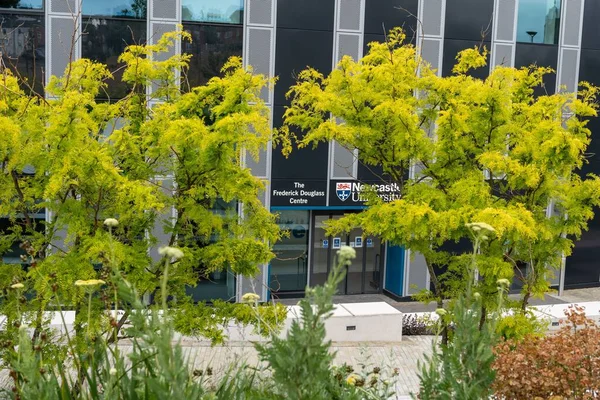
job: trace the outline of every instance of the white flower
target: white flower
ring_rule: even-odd
[[[510,285],[510,281],[507,279],[498,279],[497,282],[498,285],[501,286],[508,287]]]
[[[108,227],[114,227],[118,226],[119,223],[117,219],[113,218],[108,218],[104,220],[104,225]]]
[[[11,284],[10,288],[15,289],[20,289],[24,288],[24,285],[21,283],[16,283],[12,285]]]
[[[242,296],[242,302],[247,303],[256,303],[260,298],[261,297],[257,294],[253,293],[249,292],[251,293],[247,293]]]
[[[117,374],[117,370],[114,368],[110,368],[109,373],[109,374],[113,376]]]
[[[482,222],[476,222],[472,223],[467,223],[466,226],[475,232],[483,231],[487,231],[491,233],[495,233],[495,229],[490,225],[486,223]]]
[[[89,280],[78,280],[73,283],[77,286],[83,286],[83,287],[100,285],[105,284],[105,281],[98,279],[93,279]]]
[[[355,249],[349,246],[341,246],[340,250],[338,252],[338,258],[340,262],[341,263],[345,265],[350,265],[352,260],[356,258],[356,253]]]
[[[183,251],[177,248],[168,246],[160,247],[158,251],[160,255],[164,255],[174,259],[178,260],[184,257],[184,255]]]

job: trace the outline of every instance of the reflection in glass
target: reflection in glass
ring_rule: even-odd
[[[184,41],[182,44],[182,53],[187,53],[192,55],[187,73],[187,81],[183,85],[183,90],[201,85],[207,82],[210,78],[221,75],[220,71],[225,62],[232,56],[242,56],[243,27],[239,26],[211,26],[196,24],[184,24],[183,29],[192,35],[192,42]]]
[[[118,58],[127,45],[146,42],[146,21],[133,21],[93,18],[88,18],[83,21],[82,57],[101,62],[106,64],[110,72],[113,74],[114,78],[106,81],[108,85],[105,93],[101,93],[99,97],[113,100],[122,98],[127,94],[130,89],[127,84],[121,81],[123,64],[118,62]]]
[[[0,8],[8,8],[29,9],[43,9],[43,0],[0,0]]]
[[[307,281],[308,251],[309,229],[309,211],[303,210],[287,210],[280,213],[278,222],[281,229],[289,232],[289,236],[284,238],[273,246],[273,251],[276,257],[271,261],[269,283],[270,289],[275,293],[289,291],[304,291]]]
[[[0,17],[0,49],[4,65],[8,66],[11,70],[21,76],[24,80],[22,87],[27,91],[32,90],[39,94],[43,94],[44,86],[45,42],[44,15],[26,14],[21,15],[15,14],[5,14]]]
[[[243,0],[182,0],[182,21],[208,22],[219,23],[242,24],[243,18]]]
[[[146,18],[147,4],[147,0],[84,0],[82,3],[82,11],[83,15],[91,15],[128,18]]]
[[[197,302],[204,301],[208,301],[218,299],[231,301],[235,301],[235,296],[236,276],[230,269],[222,271],[218,271],[210,273],[206,276],[200,278],[195,287],[187,286],[186,289],[186,293],[192,297],[193,301]]]
[[[558,44],[560,25],[561,0],[520,0],[518,14],[517,37],[518,42],[551,44]]]

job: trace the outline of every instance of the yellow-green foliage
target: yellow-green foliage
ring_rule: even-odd
[[[232,58],[223,68],[221,77],[213,78],[208,84],[184,92],[179,89],[180,72],[187,67],[190,55],[163,56],[179,41],[191,39],[187,33],[173,32],[164,35],[156,44],[129,46],[119,59],[124,63],[123,80],[131,90],[123,99],[109,103],[96,101],[111,74],[105,65],[84,58],[70,64],[62,77],[52,77],[46,91],[48,100],[22,91],[16,78],[5,68],[0,83],[0,122],[3,128],[0,143],[0,215],[11,219],[12,227],[0,232],[0,256],[23,242],[30,266],[26,274],[15,271],[13,267],[0,265],[0,289],[3,308],[14,307],[9,285],[21,281],[32,298],[22,306],[35,313],[38,323],[44,309],[58,305],[84,307],[84,294],[74,286],[75,280],[97,278],[108,280],[112,273],[108,258],[141,293],[154,293],[161,280],[165,264],[150,257],[160,245],[174,245],[182,249],[186,256],[169,272],[169,291],[178,302],[186,300],[185,285],[194,285],[213,271],[231,269],[233,274],[252,276],[258,271],[257,265],[267,262],[273,257],[270,246],[281,236],[274,217],[258,200],[264,185],[243,163],[242,153],[255,158],[275,138],[269,124],[269,111],[260,98],[260,91],[270,81],[243,67],[240,58]],[[110,283],[94,301],[94,309],[112,308]],[[47,208],[48,222],[36,222],[33,216],[37,208]],[[105,218],[118,218],[118,226],[112,228],[112,239],[103,223]],[[166,243],[159,243],[156,235],[160,233]],[[13,314],[7,309],[1,309],[0,314]],[[153,90],[149,97],[146,90],[150,85]]]
[[[530,336],[542,337],[547,331],[548,327],[548,323],[537,318],[534,314],[529,311],[525,312],[519,312],[517,311],[512,314],[504,316],[498,320],[496,328],[497,333],[505,339],[520,341]]]
[[[298,142],[299,147],[312,146],[334,139],[348,149],[358,149],[359,161],[370,166],[382,166],[385,179],[399,183],[402,199],[385,204],[375,196],[370,197],[370,207],[365,211],[331,222],[331,231],[347,231],[360,224],[368,235],[376,235],[424,255],[436,290],[435,297],[454,296],[461,286],[455,280],[464,278],[460,257],[453,259],[442,245],[470,238],[465,223],[477,221],[490,223],[498,233],[481,247],[482,293],[495,294],[497,278],[512,278],[514,266],[521,269],[525,298],[546,291],[551,271],[559,267],[562,254],[570,255],[574,239],[579,237],[593,214],[593,207],[600,204],[600,180],[594,175],[579,177],[578,171],[586,161],[584,155],[590,140],[588,118],[596,115],[597,88],[584,82],[580,84],[578,96],[561,91],[553,95],[535,96],[534,89],[551,70],[536,66],[520,68],[496,67],[485,80],[471,77],[471,69],[485,66],[485,50],[468,49],[460,53],[453,75],[440,78],[421,57],[413,45],[405,44],[403,31],[396,29],[389,34],[387,43],[371,43],[369,53],[358,62],[346,56],[327,77],[313,69],[301,72],[297,83],[288,93],[293,105],[285,112],[285,124],[307,131]],[[438,282],[435,267],[449,267],[450,271]],[[556,205],[557,213],[547,218],[546,210],[550,202]]]

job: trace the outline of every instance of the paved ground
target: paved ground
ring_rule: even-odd
[[[347,364],[352,366],[357,373],[363,368],[370,372],[375,367],[381,368],[381,379],[387,379],[397,367],[398,375],[395,379],[396,385],[396,400],[410,399],[409,394],[417,391],[419,384],[417,373],[417,362],[426,354],[430,353],[432,337],[428,336],[405,337],[400,344],[382,343],[350,343],[336,344],[331,348],[335,355],[335,365]],[[212,371],[207,381],[209,385],[235,368],[245,364],[251,367],[259,366],[257,354],[251,343],[247,342],[230,342],[222,346],[212,346],[206,341],[187,340],[182,343],[183,350],[194,370],[206,371],[209,366]],[[1,370],[0,375],[0,385],[4,387],[11,387],[12,383],[7,370]],[[131,351],[131,346],[124,344],[119,346],[124,353]]]
[[[417,374],[417,366],[418,360],[422,360],[424,355],[430,353],[432,337],[428,336],[412,336],[404,337],[401,343],[337,343],[331,348],[335,355],[335,365],[349,364],[358,372],[363,368],[369,372],[375,367],[380,367],[383,380],[397,368],[398,372],[396,387],[397,399],[404,399],[418,390],[419,382]],[[238,366],[244,362],[251,366],[258,365],[257,353],[249,342],[230,342],[223,346],[212,347],[207,342],[193,341],[187,341],[183,343],[185,353],[193,364],[194,369],[205,370],[210,366],[215,377],[221,376],[226,373],[232,365]]]

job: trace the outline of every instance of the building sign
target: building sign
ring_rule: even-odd
[[[355,181],[331,181],[329,201],[329,205],[336,206],[350,206],[363,205],[367,200],[365,194],[369,186],[373,187],[382,200],[388,202],[400,199],[400,186],[396,183],[363,183]]]
[[[273,180],[271,188],[271,206],[277,206],[281,207],[288,206],[326,206],[326,181],[310,181],[288,180]]]
[[[340,249],[341,247],[341,238],[337,237],[335,238],[333,238],[333,243],[332,248],[335,249]]]

